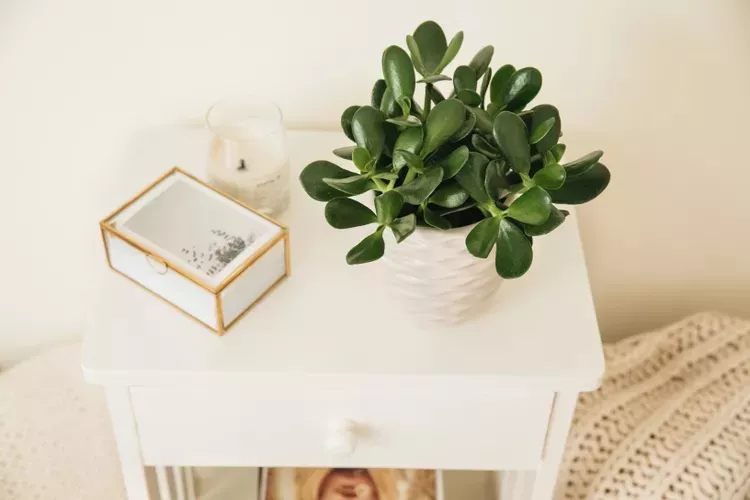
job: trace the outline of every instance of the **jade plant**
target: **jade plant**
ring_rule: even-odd
[[[445,70],[458,54],[464,35],[459,31],[448,44],[441,26],[428,20],[406,37],[407,51],[393,44],[382,55],[382,78],[374,82],[369,105],[347,107],[340,118],[343,132],[355,144],[332,151],[335,155],[352,162],[357,171],[348,170],[326,160],[313,161],[300,173],[301,184],[311,198],[325,203],[325,219],[337,230],[372,224],[374,230],[346,254],[348,264],[361,264],[379,259],[385,252],[384,233],[388,228],[399,244],[422,225],[445,231],[474,224],[466,239],[467,251],[478,258],[487,258],[494,248],[496,273],[505,278],[519,278],[531,267],[533,238],[547,234],[562,224],[569,213],[554,204],[582,204],[595,198],[609,185],[610,171],[599,161],[603,152],[595,151],[568,163],[560,164],[566,146],[559,142],[562,135],[560,114],[555,106],[543,103],[527,109],[542,87],[542,74],[535,68],[506,64],[493,71],[490,65],[495,48],[484,46],[466,65],[458,65],[449,77]],[[374,211],[351,197],[370,191],[374,197]],[[424,88],[421,107],[415,98],[418,83]]]

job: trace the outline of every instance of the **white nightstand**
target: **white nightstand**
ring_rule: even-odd
[[[221,338],[107,269],[102,249],[100,302],[94,306],[85,336],[83,367],[88,381],[105,386],[130,500],[148,499],[143,466],[153,464],[165,484],[167,465],[180,477],[182,466],[300,466],[387,467],[532,471],[499,473],[503,497],[519,498],[533,491],[533,499],[550,499],[578,393],[595,389],[605,368],[575,215],[569,217],[561,229],[535,240],[535,263],[523,279],[504,282],[491,310],[474,321],[450,328],[419,328],[398,312],[382,285],[383,263],[348,267],[343,256],[365,234],[356,230],[339,231],[329,227],[323,217],[324,204],[308,199],[295,178],[300,168],[314,159],[333,158],[329,150],[348,143],[341,133],[292,132],[292,206],[284,219],[291,231],[292,276]],[[184,168],[201,176],[204,156],[182,149]],[[190,498],[180,480],[171,498]],[[153,178],[169,164],[149,165]]]

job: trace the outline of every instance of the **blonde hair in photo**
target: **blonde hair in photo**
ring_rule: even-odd
[[[319,500],[320,490],[324,480],[333,469],[331,468],[324,468],[308,469],[300,468],[295,470],[295,480],[296,500]],[[378,500],[399,500],[399,492],[396,482],[396,475],[394,469],[367,469],[368,472],[378,492]]]

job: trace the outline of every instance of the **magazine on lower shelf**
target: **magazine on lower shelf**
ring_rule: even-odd
[[[266,468],[263,473],[260,500],[442,500],[439,483],[440,475],[434,470],[394,469],[298,468]]]

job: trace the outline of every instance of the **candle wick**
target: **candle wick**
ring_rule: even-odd
[[[239,164],[238,170],[245,170],[246,168],[245,160],[243,159],[240,160],[240,166]]]

